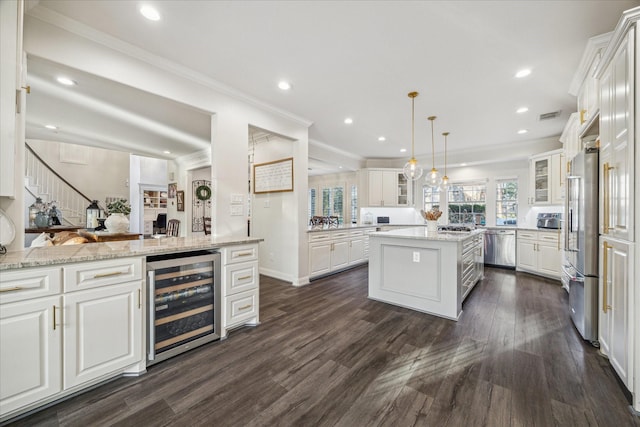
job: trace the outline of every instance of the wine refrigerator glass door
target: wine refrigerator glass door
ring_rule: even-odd
[[[209,254],[147,262],[147,269],[149,290],[148,355],[149,364],[155,363],[202,344],[220,338],[220,313],[220,253]]]

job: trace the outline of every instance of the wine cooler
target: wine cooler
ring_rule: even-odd
[[[149,315],[148,330],[148,364],[156,363],[200,345],[218,339],[220,335],[220,253],[207,251],[199,251],[184,254],[148,257],[147,262]]]

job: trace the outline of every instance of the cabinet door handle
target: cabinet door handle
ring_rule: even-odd
[[[56,316],[56,307],[54,303],[53,308],[53,330],[56,330],[56,321],[57,323]]]
[[[607,283],[608,277],[608,249],[613,247],[605,241],[603,243],[603,304],[602,309],[605,314],[611,308],[608,304],[608,287]]]
[[[141,299],[141,289],[138,289],[138,308],[141,309],[142,302]]]
[[[19,286],[15,286],[15,287],[0,289],[0,293],[15,291],[20,290],[23,288]]]
[[[94,275],[94,279],[101,278],[115,276],[123,274],[125,274],[121,271],[115,271],[117,272],[102,273]]]
[[[244,305],[246,306],[240,307],[239,306],[238,311],[242,311],[250,308],[253,306],[250,304],[248,305]]]
[[[580,109],[580,124],[582,125],[585,121],[585,116],[587,111],[586,109],[582,109],[581,111]]]
[[[250,256],[254,253],[250,252],[243,252],[245,253],[240,253],[236,254],[236,257],[239,257]]]
[[[611,229],[610,224],[610,170],[615,168],[610,166],[608,162],[603,163],[603,188],[604,186],[603,202],[604,206],[603,207],[603,233],[608,234]]]
[[[236,280],[240,281],[244,280],[251,279],[251,277],[253,276],[250,275],[246,276],[238,277],[238,279]]]

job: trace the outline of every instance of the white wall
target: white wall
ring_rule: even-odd
[[[230,202],[231,194],[247,194],[247,179],[248,129],[250,125],[290,138],[297,143],[293,145],[295,193],[290,208],[292,239],[291,246],[296,250],[289,254],[294,284],[308,282],[308,255],[306,247],[306,206],[308,150],[308,127],[312,123],[293,115],[267,107],[259,101],[224,87],[202,75],[138,49],[131,45],[111,38],[79,24],[73,30],[76,34],[31,16],[26,16],[25,49],[29,54],[62,64],[189,105],[212,114],[212,147],[211,162],[214,192],[213,233],[218,236],[246,236],[246,217],[231,215]],[[52,16],[47,18],[53,22],[56,18]],[[118,48],[109,48],[108,44]]]

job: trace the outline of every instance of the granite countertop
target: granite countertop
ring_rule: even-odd
[[[371,233],[369,237],[380,237],[385,238],[387,237],[420,240],[446,241],[453,242],[459,242],[465,240],[471,236],[484,233],[485,229],[477,229],[470,232],[447,232],[429,233],[425,227],[419,226],[403,228],[402,229]]]
[[[263,239],[244,237],[207,237],[168,237],[157,239],[106,242],[31,248],[26,248],[21,251],[12,251],[0,256],[0,271],[4,270],[54,265],[69,263],[159,254],[195,250],[210,249],[233,245],[257,243],[263,241]]]
[[[309,226],[307,232],[331,231],[348,230],[352,229],[367,228],[375,228],[381,225],[373,224],[364,224],[360,225],[356,224],[339,224],[341,225],[328,226],[330,225],[314,226]]]

